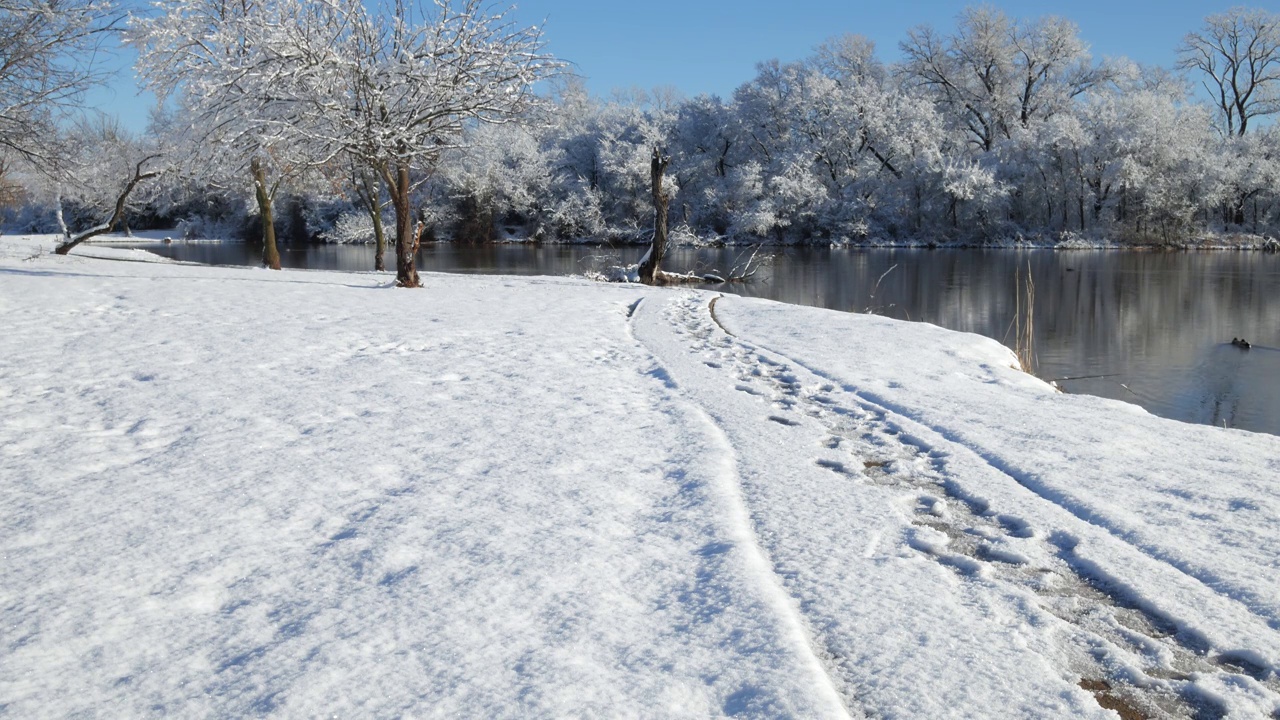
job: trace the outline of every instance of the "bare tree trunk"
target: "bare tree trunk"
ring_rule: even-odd
[[[413,223],[410,200],[410,178],[408,162],[402,159],[396,159],[395,174],[391,175],[390,166],[383,166],[382,171],[391,196],[396,218],[396,234],[397,286],[409,288],[422,287],[416,268],[416,259],[424,225],[420,222],[416,228]]]
[[[259,208],[262,225],[264,247],[263,252],[263,262],[266,267],[275,270],[281,270],[280,257],[276,241],[271,194],[268,190],[264,170],[258,157],[251,159],[251,170],[254,179],[256,199]]]
[[[145,164],[158,156],[150,156],[140,161],[136,166],[134,175],[118,198],[116,202],[113,214],[107,222],[93,227],[67,240],[55,249],[55,253],[59,255],[66,255],[79,244],[95,236],[108,232],[123,219],[125,212],[125,207],[128,197],[140,182],[158,175],[158,171],[144,173],[142,169]]]
[[[71,233],[65,221],[63,205],[63,199],[61,191],[61,187],[59,187],[56,194],[55,213],[55,218],[61,234],[65,238],[71,238]]]
[[[365,204],[373,226],[375,242],[375,271],[386,271],[385,258],[386,244],[385,231],[382,218],[381,189],[377,175],[367,170],[360,170],[357,186],[357,193]]]
[[[651,163],[651,189],[655,213],[654,233],[651,248],[639,265],[639,278],[644,284],[655,285],[661,276],[661,262],[666,251],[668,234],[668,212],[669,196],[663,189],[663,178],[670,161],[670,157],[663,156],[659,148],[654,147]]]
[[[371,218],[373,223],[375,238],[375,271],[381,272],[386,270],[385,253],[386,255],[386,239],[380,207],[371,212]]]

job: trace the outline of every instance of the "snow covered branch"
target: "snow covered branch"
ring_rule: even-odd
[[[66,255],[79,244],[91,238],[111,231],[123,220],[127,201],[130,195],[141,182],[161,175],[159,170],[152,170],[144,172],[144,167],[150,162],[161,156],[151,155],[142,159],[135,165],[133,175],[127,182],[116,200],[113,213],[107,221],[75,235],[58,246],[54,252],[59,255]]]

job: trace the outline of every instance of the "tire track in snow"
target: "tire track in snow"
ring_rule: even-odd
[[[1196,675],[1212,674],[1272,697],[1280,714],[1280,681],[1273,670],[1259,664],[1248,653],[1212,655],[1211,645],[1192,628],[1182,627],[1158,610],[1135,601],[1112,576],[1074,553],[1080,540],[1068,532],[1056,531],[1046,535],[1019,518],[994,512],[989,502],[967,492],[949,477],[949,458],[957,451],[968,451],[983,461],[985,466],[1059,507],[1063,507],[980,454],[936,428],[921,426],[895,407],[870,400],[849,387],[840,388],[852,401],[850,408],[832,397],[839,381],[786,355],[736,339],[715,315],[716,297],[704,308],[709,327],[695,332],[694,351],[714,356],[705,364],[720,367],[726,353],[708,340],[718,328],[742,393],[770,400],[773,408],[784,412],[768,419],[787,425],[800,425],[785,414],[798,412],[813,418],[832,432],[822,446],[864,459],[860,471],[857,464],[821,456],[814,463],[840,475],[865,478],[874,484],[897,485],[916,490],[912,524],[918,529],[909,542],[914,548],[960,574],[979,581],[1008,583],[1035,593],[1039,607],[1068,624],[1078,651],[1074,671],[1081,675],[1080,687],[1096,696],[1100,705],[1131,717],[1223,717],[1227,711],[1221,700],[1190,682]],[[789,365],[801,368],[818,379],[815,392],[799,381]],[[698,322],[696,300],[683,303],[684,322],[693,328]],[[1016,550],[1017,543],[1038,545],[1035,561]],[[934,443],[920,437],[920,430],[938,436]],[[1080,521],[1090,520],[1063,506]]]
[[[924,421],[909,410],[876,393],[858,389],[806,362],[789,356],[765,345],[757,344],[758,347],[783,358],[819,377],[836,385],[869,407],[910,422],[936,435],[951,445],[964,448],[993,469],[1046,501],[1058,506],[1078,519],[1106,532],[1153,560],[1162,563],[1252,615],[1275,630],[1280,630],[1280,624],[1272,614],[1259,610],[1257,605],[1266,605],[1269,599],[1246,587],[1233,586],[1216,576],[1211,569],[1198,567],[1193,563],[1170,555],[1164,549],[1143,541],[1133,530],[1126,528],[1066,493],[1039,482],[1034,472],[1022,469],[979,445],[970,443],[954,429]],[[711,301],[710,314],[715,325],[729,336],[736,337],[716,316],[715,305],[722,295]],[[1280,664],[1271,669],[1280,674]]]
[[[717,456],[718,467],[713,479],[719,502],[724,512],[729,536],[740,553],[741,561],[752,578],[752,585],[771,609],[790,642],[793,651],[801,658],[811,677],[813,692],[821,699],[829,717],[853,718],[832,677],[831,670],[813,650],[817,643],[802,614],[794,605],[756,533],[753,523],[742,494],[736,453],[728,437],[713,417],[686,397],[674,395],[678,387],[665,367],[634,333],[634,320],[645,308],[645,297],[626,307],[626,335],[648,356],[654,368],[648,372],[663,381],[669,401],[697,419]]]
[[[1261,613],[1249,602],[1244,601],[1241,596],[1258,601],[1256,594],[1244,588],[1235,587],[1223,588],[1223,582],[1207,570],[1199,568],[1186,561],[1173,557],[1160,548],[1144,542],[1131,531],[1116,524],[1065,493],[1047,487],[986,449],[971,444],[952,429],[928,423],[912,417],[910,411],[878,395],[845,386],[841,390],[859,397],[866,403],[885,413],[909,420],[928,430],[952,445],[964,448],[994,470],[1046,501],[1061,508],[1079,520],[1102,530],[1151,559],[1164,564],[1254,616],[1274,629],[1280,629],[1274,620]],[[797,360],[791,360],[797,365],[833,382],[839,382],[821,371]]]
[[[1278,629],[1274,622],[1238,596],[1242,595],[1253,597],[1253,592],[1240,588],[1224,589],[1216,578],[1135,538],[1132,533],[1109,522],[1079,503],[1028,479],[1026,475],[986,450],[969,444],[953,430],[924,422],[913,417],[910,411],[876,394],[857,389],[819,369],[763,345],[757,345],[760,349],[782,358],[837,387],[867,408],[895,420],[896,425],[915,425],[917,435],[922,430],[937,437],[944,444],[963,449],[995,472],[1024,488],[1046,502],[1060,508],[1082,522],[1101,530],[1150,559],[1164,565],[1274,629]],[[1251,674],[1280,674],[1280,667],[1264,666],[1251,668]],[[1094,579],[1104,583],[1115,580],[1104,575]],[[921,446],[930,445],[928,441],[920,440]]]
[[[712,326],[702,294],[672,296],[663,306],[638,317],[637,334],[685,386],[678,388],[719,425],[738,456],[737,485],[752,527],[773,574],[809,630],[809,644],[849,705],[870,716],[908,717],[979,716],[998,702],[1010,717],[1038,717],[1048,710],[1067,716],[1093,716],[1084,692],[1071,692],[1043,673],[1043,662],[1023,663],[1018,652],[1026,649],[1003,632],[1004,622],[983,623],[988,599],[968,589],[921,601],[911,600],[923,586],[944,579],[900,544],[901,513],[886,505],[879,492],[846,504],[841,497],[850,485],[849,476],[832,477],[831,467],[790,462],[794,452],[814,430],[811,423],[791,411],[795,403],[767,410],[768,388],[740,371],[732,352],[736,345]],[[939,694],[935,680],[956,675],[951,659],[934,652],[914,653],[917,644],[963,648],[963,653],[996,653],[965,681],[979,678],[980,690],[953,687],[956,693]],[[881,552],[871,537],[887,533],[896,537]],[[938,630],[937,617],[956,620],[946,630]],[[904,601],[916,610],[899,617]]]

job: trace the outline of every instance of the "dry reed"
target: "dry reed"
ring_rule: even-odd
[[[1011,329],[1014,335],[1013,349],[1022,371],[1034,375],[1038,365],[1038,359],[1035,352],[1034,322],[1035,286],[1031,271],[1030,261],[1028,259],[1025,275],[1020,267],[1015,276],[1016,307]]]

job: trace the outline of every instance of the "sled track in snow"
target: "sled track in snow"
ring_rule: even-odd
[[[1194,630],[1180,629],[1157,610],[1131,601],[1108,577],[1074,554],[1078,540],[1067,530],[1037,527],[970,493],[956,479],[948,458],[963,445],[934,430],[943,442],[930,444],[905,430],[915,423],[890,409],[857,395],[795,360],[733,336],[715,314],[715,299],[692,294],[671,303],[675,329],[707,366],[731,372],[737,391],[753,396],[769,407],[768,419],[783,425],[800,426],[802,416],[817,422],[825,434],[814,443],[815,464],[852,481],[897,491],[911,518],[910,547],[970,580],[1020,589],[1040,610],[1061,620],[1074,659],[1066,671],[1080,676],[1080,687],[1092,693],[1102,707],[1118,711],[1124,718],[1221,718],[1227,713],[1221,702],[1192,686],[1193,675],[1216,673],[1235,683],[1254,683],[1276,703],[1273,717],[1280,718],[1280,679],[1273,670],[1255,665],[1248,658],[1214,654]],[[1025,487],[1018,479],[982,457],[989,470]]]

